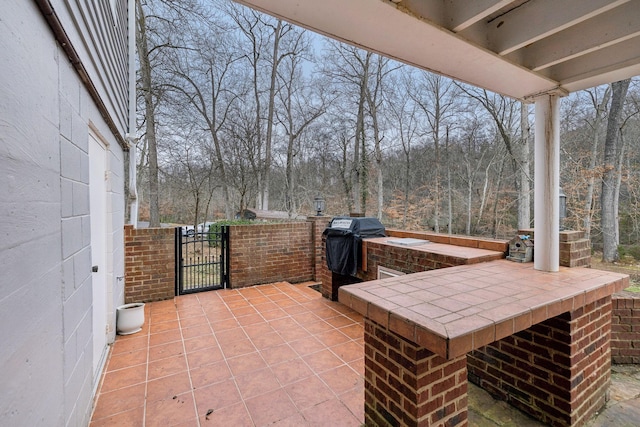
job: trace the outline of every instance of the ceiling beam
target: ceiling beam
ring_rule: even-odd
[[[632,70],[640,69],[640,36],[609,47],[606,56],[596,51],[556,65],[544,70],[544,73],[572,91],[592,87],[594,81],[598,84],[608,83],[620,79],[612,80],[610,76],[619,76],[623,79],[640,73],[639,70],[633,74],[626,74]],[[601,76],[599,80],[594,80],[594,76]]]
[[[501,55],[505,55],[563,30],[614,8],[630,0],[562,0],[560,8],[557,0],[538,0],[527,2],[488,23],[478,23],[467,30],[469,34],[460,33],[465,37]]]
[[[443,23],[445,27],[455,32],[459,32],[484,19],[512,2],[512,0],[477,0],[473,1],[463,0],[446,0],[445,5],[446,21]]]
[[[514,53],[525,67],[538,71],[592,52],[615,45],[640,35],[640,15],[637,10],[637,4],[628,3],[619,7],[580,23],[572,27],[525,47]]]

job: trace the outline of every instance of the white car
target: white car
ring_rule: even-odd
[[[208,232],[211,225],[215,224],[215,222],[205,222],[197,225],[197,232],[200,233],[206,233]]]
[[[190,225],[186,225],[181,227],[182,236],[191,237],[195,236],[195,231],[194,226]]]

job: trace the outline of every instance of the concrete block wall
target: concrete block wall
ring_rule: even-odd
[[[159,301],[173,298],[175,294],[175,228],[146,228],[136,229],[131,225],[125,225],[125,262],[126,266],[125,273],[126,286],[125,293],[125,303]]]
[[[606,402],[606,394],[610,381],[611,355],[609,341],[611,330],[611,297],[606,297],[537,324],[528,329],[468,353],[468,378],[492,394],[549,425],[568,426],[579,426],[592,417]]]
[[[388,427],[401,425],[409,426],[453,427],[467,425],[467,362],[465,356],[447,360],[404,338],[380,324],[365,317],[365,425]]]
[[[640,364],[640,294],[620,293],[622,294],[614,294],[612,298],[612,326],[611,349],[612,362],[622,364]]]
[[[7,2],[3,6],[0,40],[4,40],[0,63],[0,118],[0,214],[4,220],[0,223],[2,269],[0,311],[4,320],[0,325],[0,364],[4,372],[0,384],[0,425],[84,426],[89,424],[95,389],[100,378],[102,366],[93,367],[94,354],[93,343],[93,303],[89,187],[89,131],[98,134],[107,147],[107,160],[106,242],[106,278],[112,300],[98,302],[112,307],[123,299],[123,283],[116,278],[123,275],[124,176],[123,153],[63,50],[59,46],[35,2]],[[107,340],[113,340],[115,333],[115,313],[107,313]],[[105,355],[108,347],[99,350]]]
[[[230,227],[230,287],[239,288],[259,284],[286,281],[294,283],[313,280],[316,252],[313,242],[312,230],[313,224],[309,222],[289,222],[283,223],[236,225]]]

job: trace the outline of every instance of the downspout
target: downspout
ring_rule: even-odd
[[[129,223],[137,229],[138,215],[137,173],[137,138],[135,137],[137,128],[136,125],[136,72],[135,65],[136,43],[135,38],[136,34],[135,15],[135,0],[128,0],[128,36],[129,94],[129,104],[128,131],[126,138],[129,148],[129,192],[130,214]]]

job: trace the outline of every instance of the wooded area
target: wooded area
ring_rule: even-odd
[[[357,212],[380,218],[386,226],[510,238],[518,228],[532,227],[533,159],[533,106],[445,78],[323,37],[226,0],[199,1],[137,0],[139,73],[138,78],[139,141],[138,192],[141,198],[141,219],[192,224],[223,217],[229,218],[246,208],[281,210],[296,214],[313,214],[313,197],[324,197],[329,216]],[[640,88],[637,79],[571,94],[562,100],[561,151],[561,185],[567,196],[568,215],[563,224],[566,229],[585,230],[595,246],[605,244],[605,259],[615,260],[617,244],[635,244],[640,236],[639,184]]]

